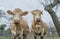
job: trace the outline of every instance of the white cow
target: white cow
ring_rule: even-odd
[[[26,39],[27,36],[29,32],[29,27],[27,21],[21,16],[24,16],[28,14],[28,11],[24,11],[24,13],[21,9],[17,8],[15,10],[11,11],[12,10],[7,10],[7,12],[9,15],[13,15],[11,25],[11,32],[13,36],[13,39],[17,39],[15,38],[22,39]],[[22,38],[22,36],[23,36],[23,37]]]

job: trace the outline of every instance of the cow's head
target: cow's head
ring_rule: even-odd
[[[12,10],[7,10],[7,12],[9,15],[13,15],[12,19],[14,24],[20,24],[21,20],[22,20],[22,16],[24,16],[28,14],[28,11],[24,11],[24,13],[21,9],[17,8],[15,10],[11,11]]]
[[[36,21],[40,21],[41,17],[42,11],[41,11],[37,9],[32,11],[31,12],[33,16],[33,19]]]

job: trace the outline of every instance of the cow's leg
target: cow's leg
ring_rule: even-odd
[[[43,39],[43,36],[39,37],[42,39]]]
[[[15,36],[13,33],[13,39],[20,38],[19,35],[21,34],[16,34]]]
[[[26,39],[27,35],[23,34],[23,39]]]
[[[34,36],[34,39],[36,39],[36,36]]]
[[[15,37],[12,39],[17,39]]]
[[[12,39],[16,39],[16,37],[13,33],[12,35]]]
[[[44,33],[44,28],[42,28],[41,33],[41,39],[43,39]]]
[[[11,29],[12,39],[16,39],[16,32],[12,30]]]
[[[23,36],[19,36],[18,39],[23,39]]]
[[[21,39],[21,36],[19,34],[18,39]]]
[[[26,36],[23,36],[23,39],[26,39]]]
[[[13,39],[16,39],[15,35],[14,37],[13,35]]]
[[[44,34],[44,28],[42,28],[41,33],[42,38]]]
[[[34,39],[38,38],[37,37],[36,33],[35,35],[34,33]]]
[[[23,39],[23,28],[20,32],[20,35],[19,33],[18,39]]]
[[[21,37],[18,37],[18,39],[21,39]]]

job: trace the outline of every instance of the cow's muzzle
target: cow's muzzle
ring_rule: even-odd
[[[19,20],[15,20],[14,23],[15,24],[17,25],[21,23],[20,22]]]
[[[37,18],[36,21],[39,22],[40,22],[40,19]]]

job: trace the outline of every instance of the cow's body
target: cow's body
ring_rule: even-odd
[[[8,11],[7,10],[8,14],[12,14],[13,16],[13,18],[11,22],[11,30],[13,38],[14,39],[18,38],[19,39],[26,39],[27,36],[29,31],[29,27],[26,20],[21,16],[28,14],[27,13],[29,12],[24,12],[23,14],[23,11],[21,9],[17,8],[13,11],[13,12],[9,10]]]
[[[34,38],[36,39],[37,34],[38,35],[42,38],[40,39],[44,39],[43,38],[46,34],[48,30],[48,27],[46,23],[45,23],[41,20],[41,16],[39,15],[41,15],[41,11],[39,10],[33,10],[32,13],[34,15],[33,18],[32,26],[32,30],[34,34]]]
[[[42,22],[36,22],[38,23],[32,22],[32,25],[33,33],[37,35],[44,36],[45,36],[46,32],[47,34],[48,29],[47,24],[41,21]],[[33,21],[34,21],[34,20],[33,19]]]
[[[11,31],[13,36],[18,37],[20,35],[21,36],[25,35],[26,37],[29,31],[29,28],[27,22],[27,21],[22,18],[21,23],[21,25],[15,25],[12,21],[11,26]]]

